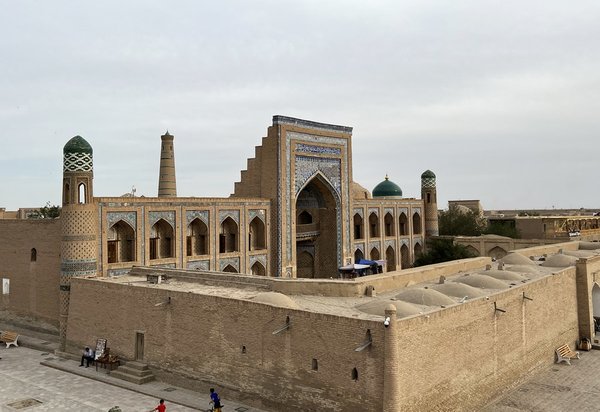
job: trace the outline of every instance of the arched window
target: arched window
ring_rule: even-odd
[[[356,213],[353,218],[354,228],[354,239],[364,239],[364,234],[363,219],[361,215],[357,213]]]
[[[235,252],[239,251],[239,232],[237,223],[230,217],[227,217],[221,224],[221,230],[219,238],[219,253],[224,253]]]
[[[405,269],[410,267],[410,259],[409,248],[404,243],[401,247],[400,251],[401,259],[401,269]]]
[[[208,227],[200,218],[196,218],[188,225],[186,243],[186,256],[204,255],[209,254],[209,246]]]
[[[78,203],[83,204],[85,204],[86,203],[87,189],[85,184],[84,183],[80,183],[78,187]]]
[[[30,252],[30,261],[32,262],[36,262],[37,260],[37,250],[34,248],[32,248]]]
[[[353,368],[352,371],[352,380],[357,381],[358,379],[358,372],[357,368]]]
[[[384,218],[385,236],[393,236],[395,235],[394,226],[394,219],[392,215],[388,212],[385,216]]]
[[[312,361],[312,370],[317,371],[318,371],[318,360],[315,358],[313,358]]]
[[[297,278],[314,278],[315,274],[314,263],[314,257],[310,253],[306,251],[302,251],[297,258]]]
[[[173,229],[171,225],[162,218],[151,227],[150,250],[150,259],[157,259],[170,258],[174,256],[173,249],[174,245],[173,236]]]
[[[422,247],[420,243],[416,243],[414,246],[414,254],[415,258],[422,254]]]
[[[370,255],[371,260],[379,260],[380,258],[380,254],[379,250],[375,247],[371,250]]]
[[[404,212],[400,214],[399,219],[399,226],[400,236],[404,236],[408,235],[408,221],[407,216]]]
[[[421,222],[421,218],[419,213],[414,213],[413,216],[413,233],[416,234],[421,234],[422,230]]]
[[[354,262],[356,263],[363,259],[364,259],[364,255],[362,251],[360,249],[356,249],[355,253],[354,254]]]
[[[238,273],[237,269],[231,265],[227,265],[223,270],[223,272],[234,273]]]
[[[122,220],[120,220],[109,228],[107,239],[107,251],[108,263],[125,262],[135,261],[135,233],[133,228],[127,223]]]
[[[248,234],[249,238],[248,247],[250,251],[257,250],[261,250],[266,248],[265,230],[265,226],[263,222],[259,217],[255,217],[251,222],[249,228],[249,232]]]
[[[313,219],[311,214],[310,213],[306,211],[302,211],[298,216],[297,220],[297,224],[301,225],[305,224],[309,224],[313,223]]]
[[[369,235],[372,239],[373,238],[379,237],[379,219],[376,213],[371,213],[369,217]]]
[[[396,257],[394,248],[392,246],[388,246],[386,250],[386,267],[387,265],[386,271],[392,271],[396,270]]]
[[[265,276],[265,269],[263,265],[259,262],[256,262],[252,265],[251,270],[252,275]]]
[[[65,204],[69,204],[70,202],[70,187],[69,183],[65,183],[64,192],[64,196],[63,203]]]

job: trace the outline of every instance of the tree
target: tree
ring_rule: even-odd
[[[421,254],[416,257],[414,264],[415,267],[420,266],[444,262],[453,260],[469,258],[475,257],[475,255],[462,245],[454,244],[452,239],[432,239],[428,244],[428,248],[427,252]]]
[[[479,236],[485,227],[485,220],[481,218],[472,211],[470,210],[464,210],[453,204],[449,209],[450,210],[440,212],[439,217],[439,231],[440,235],[460,236]]]
[[[61,209],[58,205],[53,205],[48,201],[45,206],[29,214],[28,218],[37,219],[52,219],[56,218],[60,216]]]
[[[515,227],[503,222],[498,221],[494,221],[490,223],[489,222],[487,228],[482,232],[485,234],[493,234],[518,239],[520,238],[520,233]]]

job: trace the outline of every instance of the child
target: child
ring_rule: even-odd
[[[160,399],[159,403],[160,404],[151,411],[165,412],[166,410],[166,406],[164,403],[164,399]]]

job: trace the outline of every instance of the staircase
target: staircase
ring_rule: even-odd
[[[111,376],[117,378],[140,385],[154,380],[155,376],[153,374],[146,364],[140,362],[134,361],[129,361],[125,364],[120,366],[115,370],[110,373]]]

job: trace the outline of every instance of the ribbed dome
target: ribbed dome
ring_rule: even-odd
[[[430,170],[426,170],[421,176],[421,178],[436,178],[436,175]]]
[[[389,180],[388,176],[386,174],[385,180],[377,185],[372,192],[372,197],[402,197],[402,190],[398,185],[393,182]]]
[[[79,136],[75,136],[68,141],[65,145],[63,149],[63,153],[85,153],[92,154],[93,150],[91,146],[83,137]]]

